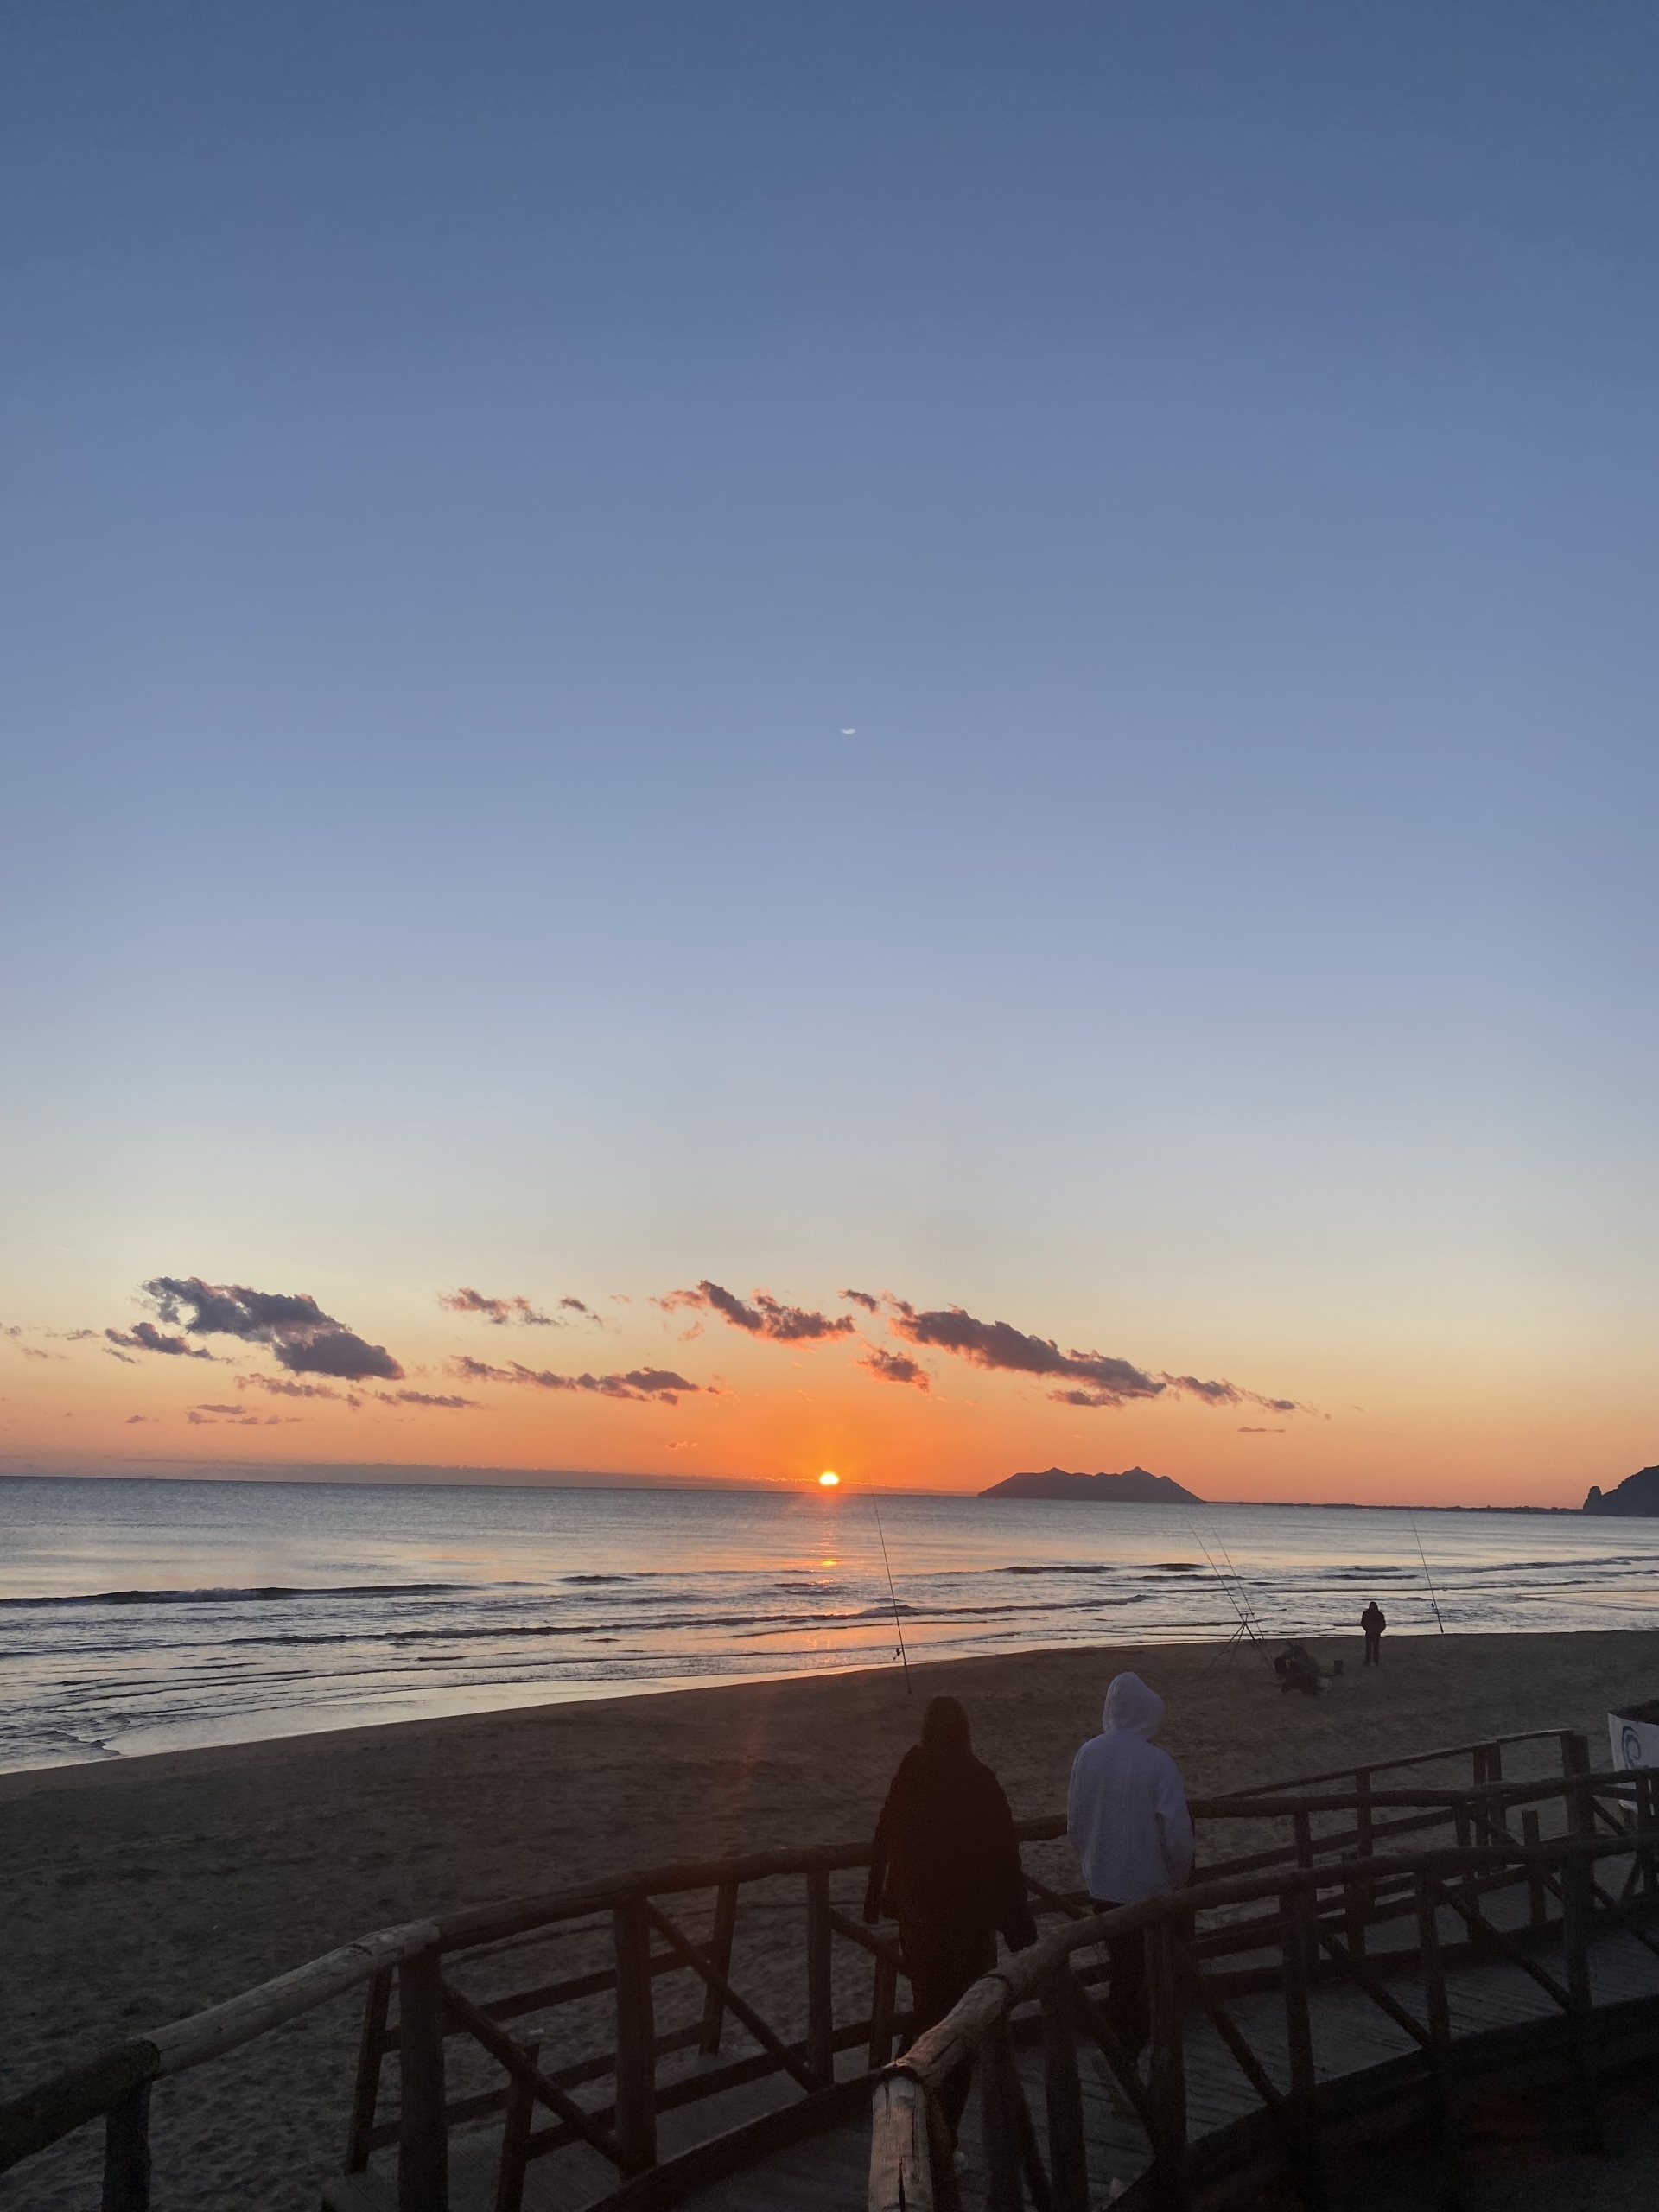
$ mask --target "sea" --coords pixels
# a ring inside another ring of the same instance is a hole
[[[1062,1645],[1350,1634],[1367,1599],[1378,1599],[1395,1632],[1659,1628],[1659,1522],[1559,1515],[1312,1506],[1078,1503],[860,1491],[823,1492],[13,1477],[0,1482],[0,1770],[31,1769],[394,1720],[701,1684]]]

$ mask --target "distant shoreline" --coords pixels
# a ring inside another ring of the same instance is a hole
[[[563,1491],[823,1496],[815,1483],[743,1478],[429,1467],[417,1464],[364,1472],[331,1465],[276,1473],[216,1465],[197,1472],[162,1471],[152,1467],[68,1471],[26,1466],[0,1467],[0,1482],[152,1481],[181,1484],[219,1483],[244,1487],[319,1487],[478,1491],[486,1489]],[[1444,1504],[1412,1501],[1227,1498],[1135,1501],[1107,1498],[1058,1499],[1031,1497],[988,1500],[992,1503],[1107,1505],[1144,1504],[1190,1510],[1232,1509],[1561,1516],[1601,1520],[1643,1516],[1586,1514],[1580,1506],[1521,1504]],[[840,1495],[849,1502],[865,1496],[981,1501],[983,1491],[868,1484],[845,1478]]]

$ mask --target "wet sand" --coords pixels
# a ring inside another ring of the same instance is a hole
[[[915,1667],[912,1697],[896,1672],[827,1676],[537,1707],[0,1777],[0,1923],[8,1933],[0,1987],[0,2094],[8,2095],[112,2044],[211,2004],[372,1929],[486,1900],[539,1892],[680,1859],[865,1836],[927,1694],[948,1689],[969,1704],[979,1751],[999,1772],[1020,1818],[1059,1810],[1072,1751],[1096,1726],[1106,1680],[1133,1666],[1169,1700],[1163,1738],[1197,1796],[1420,1749],[1537,1727],[1581,1727],[1605,1765],[1608,1708],[1659,1694],[1659,1635],[1622,1631],[1552,1636],[1388,1637],[1381,1670],[1362,1672],[1358,1635],[1312,1647],[1346,1669],[1319,1700],[1281,1696],[1261,1656],[1204,1645],[1079,1649]],[[339,2166],[359,2006],[352,1999],[156,2093],[156,2203],[164,2208],[311,2208],[319,2176]],[[96,2144],[87,2135],[0,2179],[0,2205],[48,2212],[96,2200]]]

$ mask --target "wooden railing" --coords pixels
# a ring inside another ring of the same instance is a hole
[[[103,2053],[0,2109],[0,2171],[84,2126],[105,2120],[105,2212],[148,2212],[150,2088],[358,1987],[365,1999],[339,2204],[378,2152],[395,2150],[400,2212],[445,2212],[451,2131],[499,2121],[497,2212],[516,2212],[528,2163],[558,2152],[589,2156],[637,2202],[641,2176],[710,2176],[860,2108],[907,2024],[898,1993],[902,1965],[893,1933],[865,1926],[858,1911],[868,1847],[849,1844],[645,1871],[564,1892],[477,1908],[381,1931],[212,2009]],[[1553,1730],[1465,1745],[1193,1803],[1207,1855],[1226,1831],[1254,1848],[1207,1859],[1173,1917],[1217,1988],[1287,1970],[1259,1955],[1313,1913],[1309,1973],[1333,1927],[1322,1891],[1341,1883],[1340,1939],[1355,1961],[1401,1920],[1416,1927],[1415,1865],[1378,1855],[1402,1836],[1450,1831],[1461,1868],[1459,1893],[1478,1902],[1484,1882],[1514,1878],[1505,1825],[1518,1808],[1535,1840],[1541,1815],[1569,1838],[1588,1769],[1585,1739]],[[1086,1897],[1046,1863],[1027,1877],[1038,1917],[1064,1923],[1039,1954],[1051,1962],[1099,1939]],[[709,2139],[663,2159],[658,2121],[696,2105],[709,2108]],[[1467,1786],[1379,1788],[1379,1778],[1452,1764],[1470,1770]],[[1064,1835],[1063,1818],[1021,1824],[1030,1859]],[[731,2107],[760,2083],[788,2101],[757,2116]],[[1563,1879],[1554,1860],[1534,1853],[1527,1878],[1549,1896]],[[925,2084],[926,2037],[903,2060],[904,2080]],[[1024,1955],[997,1986],[1025,1994],[1033,1955]],[[1069,1971],[1083,2003],[1102,1969],[1080,1961]],[[1504,1755],[1551,1770],[1503,1782]],[[397,2111],[385,2112],[386,2061],[397,2065]],[[1266,1897],[1280,1900],[1274,1914],[1238,1916]]]
[[[1236,2155],[1268,2158],[1312,2212],[1328,2203],[1316,2057],[1317,1990],[1335,1982],[1359,1991],[1402,2032],[1419,2063],[1423,2105],[1454,2161],[1451,2099],[1452,2037],[1447,1965],[1506,1959],[1542,1989],[1554,2010],[1527,2045],[1529,2056],[1552,2040],[1566,2055],[1583,2143],[1598,2146],[1599,2119],[1590,2043],[1592,1936],[1615,1926],[1659,1955],[1648,1921],[1659,1901],[1659,1774],[1593,1775],[1584,1738],[1565,1734],[1560,1779],[1504,1783],[1485,1748],[1468,1790],[1311,1790],[1234,1801],[1240,1811],[1285,1812],[1296,1826],[1299,1866],[1205,1879],[1176,1894],[1074,1920],[978,1981],[944,2021],[923,2034],[874,2086],[869,2212],[956,2212],[959,2198],[939,2093],[961,2068],[977,2068],[983,2123],[987,2212],[1018,2212],[1027,2199],[1046,2212],[1087,2212],[1092,2198],[1077,2044],[1094,2046],[1143,2128],[1151,2155],[1134,2202],[1179,2212],[1192,2201],[1185,2067],[1186,2020],[1205,2018],[1255,2097],[1257,2126],[1243,2129]],[[1145,2076],[1090,1994],[1080,1953],[1136,1933],[1146,1944],[1151,2026]],[[1281,1993],[1289,2083],[1274,2080],[1226,2004],[1233,1990],[1266,1987]],[[1337,1844],[1351,1846],[1369,1820],[1375,1834],[1450,1824],[1455,1843],[1402,1856],[1364,1848],[1320,1865],[1310,1827],[1316,1814],[1343,1821]],[[1011,2050],[1023,2017],[1042,2037],[1046,2158]],[[1525,1888],[1522,1924],[1501,1926],[1490,1915],[1496,1892]],[[1617,1895],[1597,1878],[1605,1861],[1628,1862]],[[1403,1920],[1407,1940],[1370,1948],[1374,1932]],[[1230,1977],[1217,1966],[1228,1957],[1254,1959],[1256,1971]],[[1212,2158],[1205,2178],[1224,2196],[1225,2165]],[[1559,1808],[1562,1833],[1545,1838],[1540,1816]],[[1560,1942],[1560,1978],[1538,1956]],[[1659,1989],[1655,1990],[1649,2033],[1659,2039]],[[1421,1991],[1415,2010],[1402,2001],[1414,1978]],[[1450,1918],[1464,1938],[1449,1945],[1441,1930]],[[1397,2106],[1401,2083],[1391,2073],[1386,2088]],[[1357,2101],[1341,2108],[1351,2129]]]

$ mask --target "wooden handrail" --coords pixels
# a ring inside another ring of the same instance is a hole
[[[431,1923],[416,1923],[378,1931],[210,2008],[106,2052],[86,2066],[67,2071],[0,2108],[0,2172],[107,2111],[118,2098],[143,2082],[179,2073],[248,2042],[431,1947],[437,1932]]]
[[[1466,1743],[1370,1762],[1362,1762],[1311,1776],[1287,1778],[1285,1782],[1260,1785],[1252,1794],[1272,1794],[1308,1787],[1361,1772],[1370,1774],[1454,1758],[1471,1758],[1476,1751],[1500,1746],[1565,1738],[1571,1732],[1557,1727],[1486,1738]]]
[[[846,1843],[753,1853],[718,1861],[677,1863],[536,1897],[485,1904],[375,1932],[194,2015],[119,2045],[0,2107],[0,2172],[113,2107],[144,2084],[220,2056],[357,1986],[372,1982],[427,1951],[470,1951],[569,1921],[645,1907],[650,1900],[712,1888],[730,1897],[745,1884],[804,1874],[820,1895],[819,1921],[831,1930],[838,1915],[823,1916],[821,1888],[830,1874],[868,1866],[869,1847]],[[1252,1791],[1192,1801],[1194,1817],[1213,1822],[1358,1811],[1368,1822],[1373,1809],[1502,1808],[1577,1793],[1581,1802],[1599,1790],[1629,1789],[1630,1777],[1573,1770],[1560,1781],[1476,1783],[1459,1789],[1378,1790],[1363,1786],[1374,1773],[1560,1736],[1566,1745],[1567,1731],[1535,1731],[1350,1768]],[[1207,1884],[1185,1892],[1178,1912],[1291,1892],[1291,1847],[1283,1853],[1285,1873]],[[1451,1854],[1457,1866],[1566,1864],[1588,1853],[1583,1838],[1576,1843],[1499,1847]],[[1305,1870],[1314,1889],[1363,1868],[1379,1879],[1408,1873],[1420,1859],[1370,1857]],[[1066,1833],[1064,1815],[1046,1815],[1015,1824],[1021,1842],[1051,1842]],[[1622,1854],[1659,1842],[1654,1831],[1642,1828],[1608,1838],[1595,1855]],[[1100,1939],[1096,1919],[1072,1922],[1060,1951]],[[1351,1776],[1355,1791],[1289,1796]],[[1351,1838],[1312,1838],[1313,1851],[1331,1851]],[[579,1979],[597,1989],[607,1975]]]
[[[1639,1866],[1659,1843],[1659,1826],[1640,1825],[1616,1836],[1596,1835],[1587,1811],[1590,1778],[1579,1775],[1573,1832],[1552,1842],[1499,1840],[1408,1854],[1382,1854],[1206,1883],[1069,1923],[975,1982],[946,2018],[922,2034],[884,2075],[873,2118],[870,2205],[931,2207],[939,2172],[934,2101],[948,2081],[981,2056],[993,2066],[1015,2009],[1039,1997],[1047,2011],[1076,1952],[1143,1930],[1167,1966],[1171,1942],[1201,1913],[1274,1897],[1281,1910],[1268,1916],[1280,1935],[1292,2075],[1292,2149],[1318,2197],[1319,2148],[1313,2105],[1316,2082],[1308,2011],[1310,1974],[1315,1940],[1427,2050],[1434,2082],[1452,2038],[1436,1907],[1444,1904],[1468,1920],[1471,1937],[1493,1942],[1543,1987],[1580,2037],[1591,2005],[1587,1942],[1597,1860],[1632,1856]],[[1428,2015],[1427,2031],[1382,1987],[1369,1967],[1313,1920],[1320,1891],[1363,1892],[1407,1877],[1413,1884]],[[1569,1904],[1561,1926],[1568,1972],[1565,1988],[1504,1931],[1492,1927],[1454,1885],[1483,1870],[1538,1870],[1559,1868]],[[1149,2133],[1155,2171],[1168,2202],[1184,2202],[1185,2099],[1179,2056],[1179,2010],[1166,1991],[1160,2019],[1154,2018]],[[991,2097],[986,2124],[1004,2126],[1007,2116]],[[1236,2038],[1218,2018],[1223,2039],[1231,2048]],[[1219,2009],[1200,1987],[1213,2019]]]

